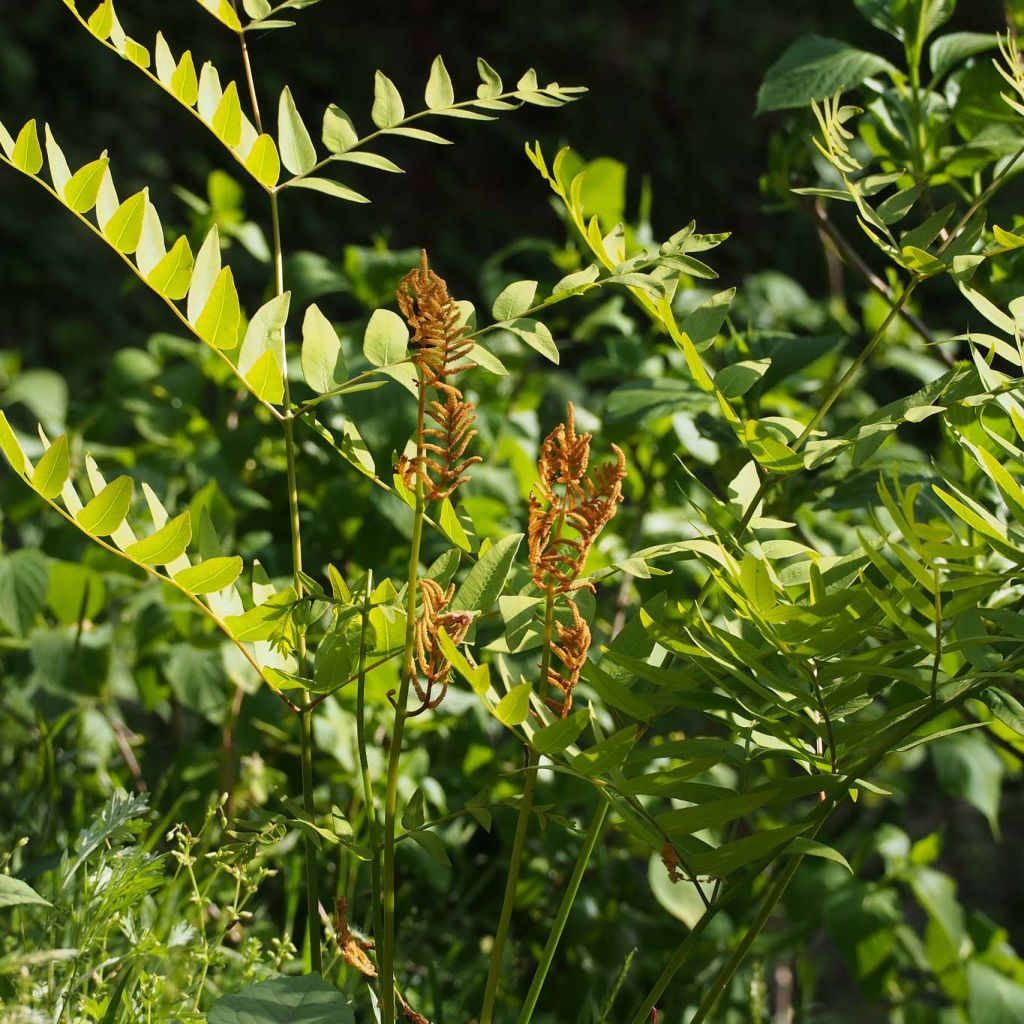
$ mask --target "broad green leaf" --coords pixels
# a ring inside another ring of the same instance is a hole
[[[26,883],[17,878],[4,874],[0,874],[0,908],[25,905],[32,905],[51,906],[50,902],[42,897]]]
[[[491,99],[501,94],[503,87],[502,80],[494,68],[489,65],[483,58],[477,57],[477,68],[481,83],[477,90],[478,97],[482,99]]]
[[[506,328],[552,362],[558,365],[560,357],[558,350],[550,331],[545,324],[537,320],[527,318],[515,320],[505,326]]]
[[[229,147],[236,147],[241,140],[242,124],[242,112],[236,83],[231,81],[219,100],[211,121],[211,127],[219,139]]]
[[[24,477],[29,469],[28,461],[12,428],[4,413],[0,410],[0,450],[16,473]]]
[[[254,20],[260,20],[267,17],[271,14],[273,9],[268,0],[243,0],[243,8],[248,16]]]
[[[742,361],[726,367],[715,375],[714,381],[719,390],[728,398],[740,397],[752,388],[764,375],[771,366],[771,358],[758,360]]]
[[[190,51],[186,51],[181,57],[175,70],[170,80],[170,92],[184,105],[191,108],[196,104],[199,93],[199,83]]]
[[[235,639],[243,642],[268,640],[280,627],[281,622],[288,614],[297,597],[292,586],[283,591],[273,595],[261,604],[241,614],[229,616],[225,619],[225,625]]]
[[[590,722],[590,711],[584,709],[573,712],[569,717],[554,722],[536,731],[531,738],[531,744],[538,753],[548,755],[560,752],[576,741]]]
[[[503,321],[514,320],[523,316],[532,305],[537,289],[537,281],[524,280],[515,282],[507,286],[496,299],[492,309],[492,315],[496,321]]]
[[[335,104],[330,104],[324,113],[322,130],[322,141],[326,149],[332,153],[341,153],[347,150],[358,141],[358,135],[348,114]]]
[[[409,800],[402,812],[401,819],[402,827],[407,830],[417,829],[425,822],[424,794],[421,787],[417,787],[413,795]]]
[[[103,156],[76,171],[65,186],[63,192],[64,201],[74,212],[87,213],[96,205],[99,189],[109,163],[107,156]]]
[[[944,75],[969,57],[998,47],[998,36],[990,33],[956,32],[939,37],[933,41],[929,49],[929,64],[933,77],[938,78]]]
[[[241,313],[237,291],[234,284],[231,267],[224,267],[217,277],[208,299],[194,326],[199,337],[205,342],[218,349],[229,350],[237,347]]]
[[[200,71],[198,85],[198,95],[196,108],[200,115],[206,122],[211,124],[220,102],[223,92],[218,71],[211,61],[206,61]]]
[[[371,119],[378,128],[388,128],[393,127],[401,122],[405,116],[404,106],[400,94],[391,79],[378,70],[375,75],[374,100],[371,113]]]
[[[1016,1024],[1024,1018],[1024,987],[998,968],[990,965],[977,957],[971,957],[966,966],[969,992],[967,1000],[967,1019],[978,1024]]]
[[[351,188],[331,179],[316,176],[297,179],[288,183],[289,187],[298,187],[320,192],[344,200],[359,203],[370,203],[369,199]]]
[[[502,591],[523,538],[523,534],[517,534],[502,539],[490,547],[472,568],[452,600],[451,611],[470,611],[483,613],[489,611]]]
[[[200,4],[211,14],[232,31],[240,32],[242,28],[237,13],[229,0],[199,0]]]
[[[285,86],[280,96],[278,118],[278,142],[281,161],[287,170],[296,175],[306,174],[315,166],[317,158],[314,145],[307,129],[297,109],[289,87]]]
[[[195,324],[207,303],[211,292],[221,270],[221,254],[218,228],[215,224],[204,240],[195,259],[194,271],[189,285],[186,314],[190,323]]]
[[[158,31],[156,36],[155,53],[156,75],[161,84],[170,89],[176,65],[172,53],[162,32]]]
[[[30,175],[36,175],[42,167],[43,157],[39,142],[36,121],[32,119],[24,125],[17,137],[11,157],[12,162],[16,168]]]
[[[33,472],[31,480],[32,487],[43,497],[52,500],[59,496],[69,475],[70,469],[69,447],[66,435],[61,435],[44,453],[39,460]]]
[[[171,300],[181,300],[188,293],[194,270],[194,258],[187,237],[181,236],[174,244],[171,249],[148,274],[146,282],[160,294]]]
[[[593,775],[604,773],[621,766],[636,742],[637,726],[628,726],[618,730],[600,742],[576,755],[571,761],[574,769],[584,774]]]
[[[501,699],[493,710],[496,717],[504,724],[509,727],[514,727],[523,723],[526,719],[529,712],[530,699],[532,690],[530,683],[525,682],[511,688]]]
[[[277,359],[274,352],[268,349],[261,354],[245,374],[245,379],[258,399],[273,404],[280,404],[284,396],[284,381],[282,368]]]
[[[273,139],[266,133],[257,138],[244,162],[245,167],[255,177],[258,182],[268,188],[272,188],[277,185],[280,175],[280,159]]]
[[[385,309],[376,309],[371,316],[364,333],[363,352],[369,362],[376,366],[384,366],[399,362],[406,357],[409,338],[409,330],[403,319],[393,311]]]
[[[238,556],[223,556],[211,558],[182,570],[175,574],[174,579],[181,586],[192,593],[201,595],[220,591],[232,585],[239,577],[243,569],[242,559]]]
[[[96,536],[107,536],[114,533],[127,517],[132,501],[134,486],[132,479],[122,475],[104,487],[76,516],[76,520],[83,530]]]
[[[285,354],[284,331],[290,307],[290,292],[286,292],[275,297],[261,307],[252,318],[247,328],[239,354],[238,365],[239,371],[246,376],[260,358],[269,350],[274,356],[279,378],[285,366]],[[267,372],[267,367],[262,372]]]
[[[103,227],[103,233],[110,245],[118,251],[125,254],[134,253],[138,247],[142,232],[145,212],[148,201],[148,189],[143,189],[122,203]]]
[[[175,561],[186,551],[192,535],[192,524],[191,513],[186,511],[170,521],[151,535],[128,546],[124,551],[127,556],[141,563],[154,566],[165,565]]]
[[[314,676],[312,690],[316,692],[324,692],[334,689],[347,681],[353,672],[353,648],[347,633],[333,632],[326,635],[317,647],[314,665]],[[354,625],[355,631],[353,635],[357,654],[360,634],[360,620],[356,618],[348,621]],[[371,644],[367,649],[373,649]]]
[[[48,561],[39,551],[24,549],[0,556],[0,623],[7,631],[16,636],[26,637],[45,607],[48,584]]]
[[[455,101],[455,96],[452,81],[442,58],[439,54],[433,61],[428,82],[425,91],[425,101],[428,109],[434,110],[451,106]]]
[[[340,340],[333,326],[315,303],[307,309],[303,323],[302,334],[301,365],[304,379],[313,390],[320,394],[327,393],[345,381],[346,369]]]
[[[814,35],[807,35],[797,40],[769,69],[758,93],[756,114],[782,109],[807,107],[812,101],[819,101],[859,84],[868,78],[883,73],[896,74],[896,70],[890,62],[878,55],[857,49],[841,41]]]
[[[437,834],[428,830],[420,830],[410,834],[410,838],[419,846],[425,850],[434,860],[443,865],[450,866],[450,861],[442,839]]]
[[[112,0],[102,0],[87,20],[87,26],[92,34],[102,41],[109,38],[113,30],[115,18]]]
[[[44,128],[44,134],[46,154],[46,158],[53,186],[58,195],[62,194],[65,187],[71,176],[65,156],[56,141],[48,124]]]

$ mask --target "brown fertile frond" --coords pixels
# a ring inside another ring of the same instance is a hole
[[[452,666],[440,648],[439,634],[442,627],[456,645],[464,640],[472,621],[472,616],[466,612],[445,612],[455,592],[453,583],[445,590],[433,579],[421,579],[419,583],[421,606],[421,613],[416,623],[415,644],[417,670],[412,680],[421,703],[420,707],[407,717],[412,717],[439,705],[446,694]]]
[[[335,900],[335,922],[338,945],[343,958],[349,965],[367,977],[377,977],[376,967],[367,954],[367,950],[373,948],[373,943],[357,939],[353,934],[349,925],[347,899],[338,896]]]
[[[402,278],[397,293],[397,300],[402,313],[412,330],[413,362],[421,370],[424,387],[432,387],[461,396],[457,389],[445,382],[444,378],[472,367],[473,363],[463,362],[473,346],[467,326],[459,323],[462,318],[457,305],[450,295],[445,281],[429,268],[427,253],[421,250],[421,266],[414,269]]]
[[[572,625],[566,627],[556,621],[557,641],[550,644],[551,651],[562,663],[565,669],[559,670],[553,665],[549,665],[547,682],[562,693],[561,699],[545,697],[545,702],[563,718],[567,716],[572,706],[572,693],[579,680],[580,673],[585,664],[591,643],[591,633],[588,625],[581,615],[576,604],[571,598],[566,598],[573,617]]]
[[[449,294],[444,280],[431,270],[424,249],[420,267],[409,272],[401,281],[397,295],[399,306],[412,330],[413,362],[419,370],[419,385],[423,390],[434,389],[442,400],[432,400],[424,411],[436,426],[423,426],[419,454],[415,460],[402,457],[398,470],[408,487],[414,488],[418,479],[424,484],[426,500],[433,501],[450,497],[468,478],[466,470],[481,459],[476,456],[465,457],[466,449],[478,432],[472,428],[476,418],[474,404],[465,400],[460,390],[445,379],[471,367],[472,363],[465,360],[474,345],[456,304]]]

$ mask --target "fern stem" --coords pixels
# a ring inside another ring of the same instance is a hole
[[[413,674],[415,670],[415,645],[417,590],[420,552],[422,541],[425,503],[422,478],[416,473],[413,534],[410,549],[406,603],[407,626],[401,680],[395,707],[395,719],[389,753],[386,789],[383,846],[383,930],[380,954],[380,985],[382,1024],[395,1024],[396,1012],[394,972],[395,954],[395,861],[397,794],[402,741],[407,714],[406,707]],[[416,435],[416,466],[420,466],[423,456],[423,438],[426,404],[426,389],[421,368],[417,367],[419,396]]]
[[[504,950],[507,942],[523,856],[538,774],[538,755],[528,747],[525,780],[510,857],[502,906],[492,947],[480,1024],[491,1024],[498,992]],[[546,589],[546,596],[539,692],[542,700],[546,696],[554,623],[555,583],[551,582]]]
[[[586,870],[603,829],[610,805],[604,795],[599,795],[599,803],[592,819],[583,845],[577,858],[573,873],[564,894],[546,944],[539,961],[529,990],[520,1013],[517,1024],[529,1024],[541,991],[545,982]]]

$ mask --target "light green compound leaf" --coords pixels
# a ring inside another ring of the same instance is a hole
[[[301,364],[304,379],[311,389],[320,394],[327,393],[346,380],[346,368],[340,340],[333,326],[315,303],[307,309],[303,322],[302,335]]]
[[[782,109],[807,107],[812,101],[819,101],[864,82],[868,78],[881,73],[897,74],[891,62],[878,55],[857,49],[841,41],[814,35],[808,35],[799,39],[769,68],[758,94],[756,114]]]
[[[153,534],[128,546],[124,551],[127,556],[141,563],[154,566],[165,565],[173,562],[185,552],[191,539],[192,533],[191,513],[186,511],[173,519]]]
[[[575,712],[570,716],[548,725],[535,732],[530,742],[538,753],[545,755],[557,753],[576,742],[590,721],[590,711],[583,709]]]
[[[347,201],[359,203],[370,203],[369,199],[351,188],[331,179],[319,177],[305,177],[288,183],[289,187],[298,187],[320,192],[327,195]]]
[[[527,318],[516,320],[506,325],[506,329],[510,331],[553,363],[558,364],[560,360],[559,352],[550,331],[545,324],[539,321]]]
[[[11,466],[20,476],[25,477],[29,469],[29,463],[4,413],[0,410],[0,449]]]
[[[147,277],[147,283],[160,294],[171,300],[179,300],[185,297],[188,292],[194,269],[194,259],[188,240],[185,236],[181,236],[166,255],[160,260]]]
[[[306,174],[315,166],[317,158],[315,147],[304,122],[296,107],[290,88],[285,86],[280,96],[278,118],[278,142],[281,161],[287,170],[296,175]]]
[[[603,773],[620,766],[625,761],[636,740],[637,726],[628,726],[613,733],[599,743],[576,755],[572,761],[573,768],[583,774],[592,775]]]
[[[187,50],[181,57],[170,80],[170,90],[173,96],[186,106],[191,108],[196,104],[199,93],[199,83],[191,53]]]
[[[146,206],[148,199],[148,189],[144,189],[122,202],[103,227],[103,233],[110,245],[119,252],[126,254],[134,253],[138,247],[141,237]]]
[[[451,606],[452,611],[488,612],[494,604],[504,587],[524,535],[517,534],[502,539],[492,546],[472,568],[453,599]]]
[[[213,557],[212,558],[182,570],[174,576],[175,582],[193,594],[201,595],[220,591],[232,585],[239,577],[243,569],[242,559],[238,556]]]
[[[242,28],[237,13],[229,0],[199,0],[200,5],[227,27],[233,31],[240,32]]]
[[[258,399],[273,404],[279,404],[283,401],[284,393],[284,382],[282,369],[274,353],[269,349],[260,355],[255,362],[245,374],[245,379],[252,389],[254,394]]]
[[[120,476],[103,488],[76,516],[76,521],[83,530],[95,536],[107,536],[113,534],[126,519],[131,505],[134,487],[132,479],[126,476]]]
[[[208,344],[222,350],[229,350],[237,347],[241,313],[237,291],[234,284],[231,267],[224,267],[218,275],[205,305],[194,326],[199,337]]]
[[[186,314],[190,323],[195,324],[208,300],[221,269],[221,254],[218,228],[215,225],[207,235],[196,256],[194,270],[189,287]]]
[[[69,475],[70,469],[69,447],[66,435],[61,435],[44,453],[37,464],[31,478],[31,485],[42,497],[52,500],[59,496]]]
[[[358,135],[348,114],[335,104],[330,104],[324,114],[322,130],[322,141],[326,149],[332,153],[340,153],[347,150],[358,141]]]
[[[280,159],[273,139],[267,133],[258,137],[245,160],[244,165],[260,184],[268,188],[276,186],[280,177]]]
[[[242,112],[236,84],[233,80],[225,90],[218,103],[211,122],[211,126],[214,132],[221,141],[229,147],[237,147],[241,140],[242,124]]]
[[[408,327],[399,315],[388,309],[377,309],[371,316],[364,334],[363,352],[369,362],[376,366],[384,366],[399,362],[405,358],[407,352],[409,337]]]
[[[51,906],[50,902],[39,895],[26,883],[8,875],[0,875],[0,908],[25,905],[32,905]]]
[[[108,157],[103,156],[81,168],[73,174],[63,189],[63,199],[70,209],[79,213],[86,213],[96,205],[99,189],[109,163]]]
[[[17,169],[31,175],[36,175],[42,167],[43,157],[39,142],[36,121],[32,119],[24,125],[18,135],[11,156],[11,161]]]
[[[529,712],[530,699],[532,690],[530,683],[525,682],[511,688],[501,699],[492,711],[505,726],[512,727],[520,725],[525,721]]]
[[[393,127],[400,123],[405,117],[404,105],[399,92],[391,79],[378,70],[375,75],[374,101],[371,113],[371,119],[378,128],[388,128]]]
[[[492,315],[496,321],[504,321],[513,320],[523,316],[532,305],[537,289],[537,282],[530,280],[516,281],[509,285],[499,294],[492,308]]]
[[[771,366],[771,358],[757,360],[743,361],[724,368],[716,374],[714,379],[716,387],[728,398],[736,398],[741,396],[751,389],[764,375]]]
[[[264,304],[252,318],[247,328],[239,355],[238,364],[239,371],[246,376],[265,352],[273,352],[279,376],[285,365],[284,330],[290,307],[290,292],[285,292]]]
[[[439,54],[433,61],[428,82],[425,91],[425,101],[428,109],[434,110],[451,106],[455,100],[454,90],[451,79],[442,58]]]

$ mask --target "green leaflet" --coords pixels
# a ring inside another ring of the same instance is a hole
[[[66,435],[61,435],[44,453],[35,467],[31,479],[31,485],[42,497],[51,500],[59,496],[69,475],[70,469],[69,447]]]
[[[284,381],[282,369],[273,351],[266,350],[256,361],[245,374],[245,379],[258,399],[274,404],[280,404],[284,396]]]
[[[532,306],[539,282],[528,280],[523,280],[508,285],[499,295],[495,301],[492,310],[492,315],[496,321],[508,321],[522,317]]]
[[[320,395],[326,393],[344,382],[346,378],[346,368],[340,340],[333,326],[315,304],[307,309],[303,322],[302,334],[301,365],[305,382]]]
[[[98,159],[84,166],[74,173],[63,189],[63,199],[70,208],[79,213],[86,213],[96,205],[99,189],[110,160],[105,155]]]
[[[455,95],[451,79],[442,58],[439,54],[434,60],[432,64],[428,81],[425,91],[425,101],[428,109],[435,110],[451,106],[455,101]]]
[[[577,740],[590,722],[590,712],[584,709],[575,711],[568,717],[554,722],[536,731],[531,738],[531,744],[538,753],[548,755],[560,752]]]
[[[29,470],[29,463],[4,413],[0,410],[0,449],[11,466],[18,474],[24,477]]]
[[[380,70],[375,73],[374,101],[371,113],[371,119],[378,128],[389,128],[394,126],[404,119],[405,115],[404,106],[400,95],[394,83],[385,75]]]
[[[504,587],[524,535],[518,534],[502,539],[492,546],[472,568],[452,600],[451,611],[461,611],[486,612],[490,610]]]
[[[12,162],[16,168],[30,175],[36,175],[42,167],[43,161],[43,155],[39,142],[36,121],[32,119],[24,125],[17,137],[11,157]]]
[[[273,140],[269,135],[263,134],[257,138],[243,164],[263,186],[270,188],[276,186],[280,177],[280,160],[277,149]]]
[[[280,96],[278,118],[278,145],[281,162],[293,175],[306,175],[315,166],[317,159],[315,147],[304,122],[296,107],[290,88],[285,86]]]
[[[529,710],[532,688],[530,683],[525,682],[512,687],[501,699],[493,710],[494,715],[506,726],[513,727],[520,725],[526,720]]]
[[[192,538],[192,521],[190,512],[184,512],[170,521],[151,535],[128,546],[125,550],[126,556],[147,565],[164,565],[176,561],[186,550]]]
[[[211,558],[182,570],[175,574],[174,581],[193,594],[206,594],[222,590],[232,585],[241,574],[243,567],[242,559],[236,555]]]
[[[215,348],[228,350],[237,347],[241,313],[237,291],[235,287],[231,267],[224,267],[217,276],[205,305],[194,325],[197,333],[201,339]]]
[[[236,83],[232,80],[223,92],[211,121],[211,126],[214,132],[221,141],[229,147],[236,147],[241,140],[242,124],[242,112]]]
[[[50,902],[42,897],[26,883],[19,879],[5,874],[0,874],[0,908],[25,905],[51,906]]]
[[[188,240],[185,236],[180,236],[170,250],[147,275],[147,283],[163,297],[173,300],[180,300],[187,295],[192,278],[194,267],[194,259]]]
[[[373,311],[364,333],[363,352],[370,363],[376,366],[382,366],[398,363],[406,357],[409,338],[409,331],[403,319],[391,310],[380,309]]]
[[[126,519],[131,505],[134,488],[133,480],[126,476],[120,476],[103,488],[76,516],[76,520],[81,528],[87,532],[96,536],[107,536],[113,534]]]
[[[148,199],[148,189],[143,189],[122,203],[103,226],[103,234],[114,249],[124,254],[134,253],[138,247],[142,233],[144,216]]]

